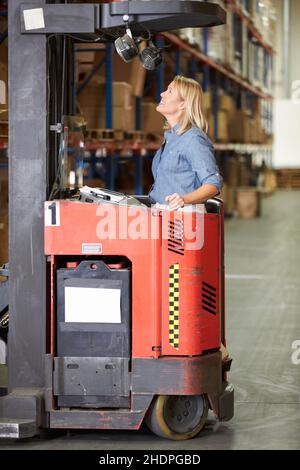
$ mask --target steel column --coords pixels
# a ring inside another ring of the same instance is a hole
[[[135,112],[136,110],[135,119],[135,129],[137,130],[141,130],[141,123],[142,119],[141,113],[142,97],[137,97],[139,96],[135,97]]]
[[[163,92],[165,88],[164,81],[164,64],[162,63],[157,67],[156,72],[156,84],[157,82],[156,89],[156,102],[160,102],[161,96],[160,96],[162,92]],[[159,47],[163,47],[164,45],[164,40],[162,37],[158,37],[156,42],[156,46]]]
[[[20,6],[23,0],[11,0],[8,5],[9,51],[9,205],[9,255],[10,271],[9,304],[10,319],[8,349],[9,391],[17,387],[44,387],[44,358],[46,351],[46,262],[44,254],[44,212],[43,208],[46,195],[46,121],[47,111],[46,88],[47,84],[46,57],[46,35],[21,35],[20,16]],[[32,0],[39,6],[46,1]]]
[[[105,118],[106,116],[105,123],[107,129],[113,129],[113,117],[112,113],[113,99],[113,91],[112,87],[113,73],[113,66],[112,62],[113,54],[113,48],[111,43],[106,45],[105,68],[106,87],[105,106],[105,113],[106,111]]]
[[[179,48],[177,48],[176,51],[176,75],[180,75],[181,73],[181,52]]]

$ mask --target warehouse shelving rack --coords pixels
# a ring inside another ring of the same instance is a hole
[[[241,105],[241,94],[245,95],[246,102],[252,107],[255,99],[262,99],[265,103],[265,113],[270,132],[272,128],[272,95],[263,91],[212,58],[207,55],[209,38],[207,28],[203,28],[203,51],[189,44],[173,33],[161,33],[156,38],[156,43],[159,47],[165,45],[166,41],[173,46],[171,50],[166,50],[164,54],[175,54],[175,74],[182,73],[181,66],[182,54],[189,54],[190,58],[189,74],[194,79],[199,69],[203,71],[203,80],[202,84],[204,91],[212,87],[212,98],[214,122],[214,139],[216,152],[222,154],[221,158],[226,158],[227,154],[234,152],[250,155],[259,153],[263,155],[265,160],[272,164],[272,145],[227,144],[219,142],[218,133],[219,91],[221,84],[225,91],[233,94],[238,104]],[[76,96],[80,93],[102,66],[105,66],[106,95],[105,100],[105,124],[107,129],[113,129],[112,104],[113,60],[114,49],[112,44],[99,44],[78,49],[76,41],[73,45],[73,63],[76,64],[75,55],[81,52],[102,51],[104,55],[99,62],[94,65],[78,88],[76,82],[77,69],[73,68],[74,75],[73,80],[72,106],[73,114],[76,114]],[[89,177],[94,177],[98,174],[92,169],[101,161],[106,168],[105,175],[105,184],[111,189],[115,189],[115,179],[118,169],[118,164],[133,158],[135,169],[135,193],[143,193],[143,159],[151,159],[154,151],[144,152],[144,143],[138,152],[136,148],[132,155],[121,156],[115,152],[108,152],[107,157],[96,157],[96,147],[89,148],[90,157],[85,160],[88,168]],[[236,0],[226,0],[227,8],[235,14],[246,26],[250,36],[264,48],[266,54],[271,58],[274,53],[273,48],[264,39],[245,10],[240,6]],[[160,100],[160,93],[164,90],[165,82],[164,64],[160,64],[156,72],[156,101]],[[141,109],[142,97],[136,97],[136,129],[141,130]],[[7,31],[0,35],[0,42],[4,41],[7,36]],[[5,17],[8,12],[1,10],[0,15]],[[5,161],[2,161],[2,167],[5,166]]]
[[[261,33],[257,29],[249,15],[249,13],[238,4],[237,0],[226,0],[227,6],[231,11],[237,14],[240,18],[246,25],[250,34],[262,45],[270,55],[274,55],[274,50],[272,46],[265,40]]]
[[[259,99],[264,101],[265,105],[264,111],[270,133],[272,132],[272,95],[254,85],[211,57],[207,55],[209,38],[206,27],[203,31],[203,51],[196,47],[191,45],[173,33],[161,33],[156,38],[156,43],[159,48],[167,43],[173,46],[165,50],[164,54],[175,54],[174,62],[176,75],[182,73],[181,64],[183,54],[188,54],[190,58],[189,74],[193,79],[200,69],[203,73],[203,80],[202,85],[205,92],[212,87],[212,97],[214,124],[214,141],[218,159],[223,159],[235,152],[247,155],[260,154],[267,163],[272,165],[272,145],[266,144],[247,144],[219,143],[218,133],[219,91],[222,84],[224,91],[233,95],[240,108],[243,94],[246,102],[253,109],[255,101]],[[78,90],[80,92],[101,66],[105,65],[106,95],[105,103],[106,115],[105,123],[107,129],[113,129],[112,114],[112,89],[113,73],[112,58],[114,51],[112,45],[109,44],[101,48],[87,47],[83,49],[77,49],[74,45],[74,54],[86,51],[103,50],[104,56],[92,69]],[[227,8],[235,14],[239,20],[245,23],[250,37],[256,40],[271,59],[265,63],[270,66],[274,50],[264,39],[253,23],[250,17],[235,0],[226,0]],[[107,156],[101,159],[102,163],[106,165],[105,182],[110,189],[116,189],[114,179],[117,172],[119,163],[128,160],[129,156],[123,157],[111,151]],[[151,153],[134,151],[132,155],[135,167],[135,193],[143,193],[143,164],[141,160],[152,158]],[[160,101],[160,93],[165,89],[165,66],[163,62],[156,70],[156,101]],[[141,130],[141,109],[142,97],[136,97],[136,130]],[[95,155],[96,150],[93,150],[87,164],[91,166],[100,161]],[[95,173],[89,167],[89,177],[96,177]],[[74,104],[72,108],[76,109],[76,97],[74,93]]]

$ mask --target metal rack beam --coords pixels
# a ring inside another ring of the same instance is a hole
[[[267,43],[266,42],[261,34],[254,25],[250,17],[247,16],[243,10],[240,5],[237,4],[236,0],[227,0],[227,4],[231,11],[237,14],[246,25],[249,31],[252,35],[265,49],[270,55],[274,54],[274,51],[272,47]]]
[[[274,98],[270,95],[266,94],[237,75],[230,71],[220,64],[216,62],[211,58],[196,49],[185,42],[177,36],[175,34],[166,32],[167,33],[162,33],[163,36],[178,47],[190,53],[194,57],[204,64],[219,72],[224,76],[228,78],[246,90],[263,99],[267,100],[271,100]]]

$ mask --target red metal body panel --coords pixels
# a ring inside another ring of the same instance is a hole
[[[56,201],[57,215],[55,225],[46,222],[45,231],[45,254],[51,255],[53,276],[55,260],[59,255],[92,255],[86,250],[89,244],[97,246],[102,253],[94,253],[95,257],[100,255],[113,255],[126,256],[132,263],[132,358],[168,356],[185,356],[200,355],[206,350],[219,349],[221,339],[221,317],[220,308],[222,295],[221,288],[222,273],[220,272],[221,262],[221,217],[217,214],[202,214],[161,211],[140,207],[130,207],[105,204],[92,204],[73,201]],[[194,230],[202,230],[205,242],[195,249],[188,249],[188,242],[185,232],[179,243],[176,237],[189,222]],[[179,301],[175,313],[179,318],[177,325],[179,339],[178,346],[170,337],[170,320],[174,313],[170,307],[170,295]],[[176,280],[179,290],[172,294],[170,286],[170,273],[174,268],[180,273]],[[208,310],[203,309],[203,282],[209,286],[206,294]],[[55,317],[54,306],[52,301],[52,336],[55,330],[53,323]],[[47,202],[45,209],[47,214],[51,203]],[[52,338],[51,353],[55,355]],[[52,279],[52,298],[53,296],[53,278]]]
[[[196,213],[189,214],[169,212],[162,214],[163,231],[167,230],[166,225],[170,223],[170,218],[181,222],[182,227],[188,223],[188,217],[192,217],[193,231],[200,231],[199,249],[188,249],[189,242],[186,238],[190,230],[183,229],[183,241],[184,255],[180,256],[173,251],[168,250],[168,239],[163,239],[162,252],[162,355],[200,355],[206,350],[218,349],[220,345],[221,318],[220,311],[220,222],[218,214],[197,214],[197,227],[196,226]],[[178,264],[179,277],[178,284],[179,295],[178,318],[179,323],[178,334],[178,348],[173,345],[169,336],[170,326],[169,267]],[[203,281],[216,290],[214,298],[215,306],[211,313],[203,309]]]
[[[45,254],[50,255],[92,255],[87,251],[83,253],[83,246],[101,244],[102,255],[114,255],[125,256],[131,260],[132,264],[132,311],[132,357],[158,357],[159,351],[152,348],[160,345],[160,271],[161,257],[160,218],[147,209],[134,207],[129,211],[127,207],[111,205],[100,205],[68,201],[57,201],[56,203],[59,213],[59,225],[45,225]],[[99,230],[109,228],[105,225],[108,220],[115,221],[114,233],[110,233],[110,238],[101,237]],[[138,224],[144,232],[143,238],[129,239],[128,234],[134,231]],[[122,222],[124,226],[126,230],[122,232]],[[46,212],[50,203],[46,203]]]

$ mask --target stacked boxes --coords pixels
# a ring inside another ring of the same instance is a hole
[[[206,46],[204,40],[205,32],[199,28],[188,28],[178,31],[179,36],[183,39],[199,49],[217,62],[220,62],[240,76],[261,89],[268,93],[272,94],[272,61],[271,56],[261,44],[254,39],[249,31],[246,23],[234,10],[230,8],[230,2],[227,6],[222,0],[216,1],[222,8],[227,9],[227,25],[209,28],[206,31],[208,40]],[[262,36],[266,44],[271,45],[274,43],[274,36],[276,17],[276,11],[271,0],[241,0],[236,2],[242,9],[244,13]]]
[[[80,109],[86,120],[88,128],[92,129],[97,128],[106,128],[105,89],[105,85],[100,83],[91,83],[78,95],[78,101]],[[112,116],[113,128],[126,131],[132,131],[135,127],[135,117],[134,98],[132,94],[132,89],[131,85],[125,82],[113,82],[112,98]]]
[[[220,95],[219,98],[218,126],[218,142],[226,142],[230,141],[230,122],[235,112],[235,107],[233,99],[227,95]],[[215,139],[215,122],[213,110],[211,93],[207,92],[204,95],[204,112],[208,121],[209,128],[208,133],[209,137],[213,140]]]
[[[224,31],[224,65],[231,69],[235,68],[234,67],[234,62],[235,56],[234,51],[234,47],[233,24],[233,14],[229,9],[227,12],[227,18],[226,25],[225,25],[221,27]]]
[[[112,99],[112,127],[116,130],[121,130],[129,132],[135,130],[135,97],[132,92],[132,87],[129,83],[123,82],[113,82]],[[104,84],[92,82],[78,95],[78,101],[81,113],[84,115],[88,129],[104,129],[106,126],[106,117],[105,100],[106,92]],[[162,134],[165,120],[161,114],[156,111],[157,103],[154,102],[142,101],[141,109],[142,129],[145,132]]]
[[[276,20],[276,11],[273,0],[250,0],[250,13],[254,24],[257,29],[263,36],[266,42],[271,46],[274,42],[274,36]]]
[[[112,57],[112,61],[113,81],[120,82],[124,82],[128,83],[131,87],[133,96],[137,96],[141,97],[143,94],[146,75],[146,69],[142,65],[138,57],[134,59],[129,63],[125,64],[124,62],[117,53],[114,53]],[[100,68],[100,69],[95,79],[98,83],[105,83],[105,68],[104,66]],[[100,62],[103,57],[103,53],[97,52],[95,56],[95,64]],[[139,45],[140,51],[144,47],[143,43]]]
[[[269,143],[271,131],[270,124],[270,104],[255,97],[255,101],[252,105],[252,110],[248,109],[246,101],[241,109],[237,109],[234,99],[229,95],[222,93],[219,97],[218,128],[218,142],[229,143],[262,144]],[[204,94],[203,110],[209,125],[208,135],[215,142],[215,124],[212,95],[209,91]]]
[[[223,186],[221,197],[224,199],[225,209],[225,213],[228,215],[238,215],[242,218],[252,218],[260,215],[260,191],[255,187],[250,186],[251,183],[252,173],[248,158],[242,155],[237,155],[231,156],[226,160],[225,176],[226,182]]]
[[[198,48],[216,61],[223,63],[225,62],[225,56],[227,52],[226,48],[224,48],[224,42],[226,41],[228,26],[224,25],[225,26],[210,27],[205,30],[198,28],[186,28],[178,31],[178,35],[184,40]],[[217,3],[224,9],[226,8],[224,0],[215,0],[210,3]],[[207,51],[205,45],[205,34],[207,34],[208,41],[207,44]],[[229,33],[227,37],[231,37]]]
[[[142,102],[141,114],[142,116],[142,131],[149,133],[155,133],[162,134],[165,121],[164,117],[157,110],[156,112],[157,103],[151,102],[146,102]]]

